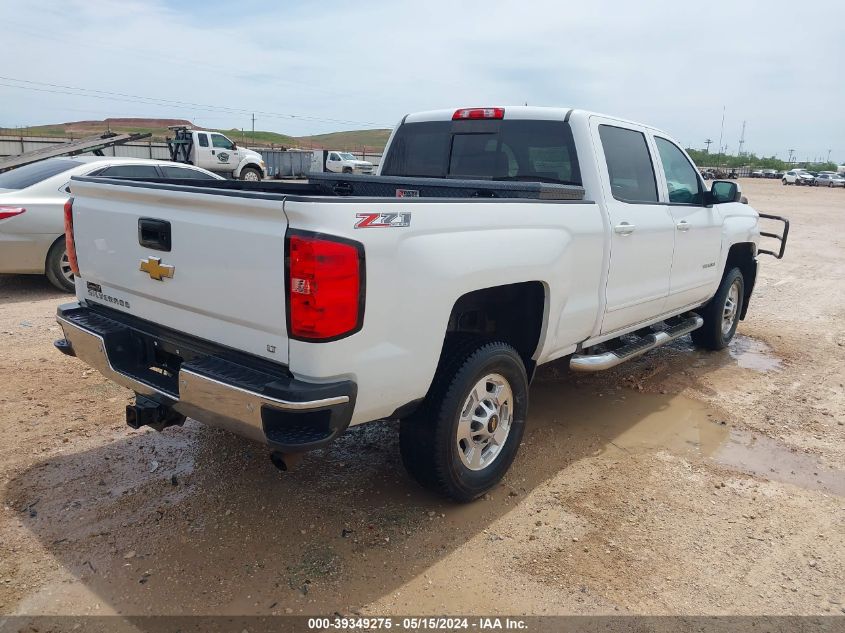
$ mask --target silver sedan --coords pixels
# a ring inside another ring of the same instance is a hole
[[[823,173],[815,177],[815,182],[816,186],[837,187],[845,187],[845,178],[838,174],[833,174]]]
[[[0,174],[0,273],[31,274],[45,274],[53,285],[66,292],[74,292],[74,282],[65,247],[63,207],[69,196],[68,188],[72,176],[82,175],[115,178],[148,178],[223,179],[217,175],[197,167],[157,160],[107,157],[75,157],[71,158],[52,158],[17,168]]]

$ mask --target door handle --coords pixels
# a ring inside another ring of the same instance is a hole
[[[214,155],[216,155],[216,151],[215,150],[211,150],[211,154]]]
[[[634,232],[636,226],[628,222],[624,221],[619,224],[613,227],[615,233],[625,236],[625,235],[629,235]]]
[[[678,231],[680,231],[685,232],[690,230],[691,226],[691,225],[687,220],[682,220],[676,224],[676,227]]]

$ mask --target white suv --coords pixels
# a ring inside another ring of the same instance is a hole
[[[796,185],[809,185],[811,186],[815,184],[815,177],[808,172],[802,169],[793,169],[786,172],[783,177],[782,180],[783,185],[793,184]]]

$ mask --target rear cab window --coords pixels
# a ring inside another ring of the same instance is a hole
[[[395,133],[381,174],[387,176],[424,177],[527,181],[534,181],[581,186],[581,176],[571,130],[567,121],[505,119],[498,120],[434,121],[403,123]]]
[[[17,190],[24,189],[59,174],[84,164],[85,162],[71,159],[49,159],[22,166],[0,174],[0,189]]]

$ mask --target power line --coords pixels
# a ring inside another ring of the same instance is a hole
[[[191,102],[98,90],[80,87],[27,80],[4,76],[0,76],[2,80],[26,84],[25,86],[2,83],[0,85],[11,88],[110,100],[168,107],[197,108],[215,112],[225,112],[235,115],[241,115],[254,113],[266,117],[310,121],[331,123],[391,127],[387,124],[301,115],[296,114],[249,110],[240,108]],[[36,87],[37,86],[46,86],[46,88]]]

